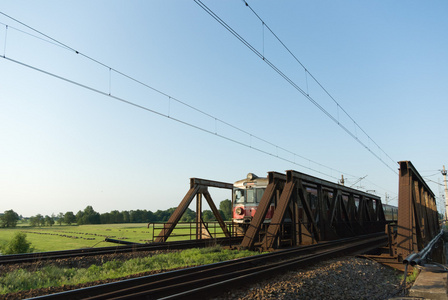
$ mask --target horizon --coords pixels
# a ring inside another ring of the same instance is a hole
[[[443,121],[448,110],[448,41],[445,37],[448,21],[445,16],[448,6],[445,1],[393,3],[383,0],[370,3],[315,1],[285,1],[281,5],[267,1],[248,1],[250,8],[240,1],[202,2],[256,50],[251,49],[194,2],[175,1],[171,2],[67,1],[63,3],[48,1],[33,2],[5,0],[0,11],[0,129],[0,212],[12,209],[19,214],[31,216],[81,210],[90,204],[97,212],[166,209],[179,205],[189,187],[189,179],[193,177],[232,183],[252,172],[263,178],[269,171],[295,170],[336,183],[343,175],[347,185],[379,195],[385,204],[398,205],[398,161],[410,160],[435,194],[439,211],[444,212],[443,178],[440,171],[446,163],[448,143],[443,134]],[[214,199],[230,199],[227,192],[213,191]],[[276,71],[270,63],[296,84],[298,89]]]

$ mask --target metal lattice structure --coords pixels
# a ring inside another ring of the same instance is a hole
[[[401,261],[410,254],[414,252],[418,252],[424,248],[440,231],[435,195],[428,186],[410,161],[400,161],[399,184],[399,201],[398,224],[396,242],[396,254]]]
[[[276,172],[268,172],[268,183],[250,223],[244,225],[244,235],[240,247],[247,249],[255,249],[272,250],[286,245],[291,246],[305,245],[380,232],[386,232],[389,238],[388,257],[398,262],[411,253],[420,251],[440,231],[436,204],[434,195],[410,161],[400,161],[398,227],[386,220],[380,197],[292,170],[288,171],[284,174]],[[231,233],[222,219],[208,191],[209,187],[222,188],[232,190],[233,184],[195,178],[191,178],[189,191],[157,237],[156,242],[165,242],[192,201],[196,196],[196,239],[207,238],[207,229],[202,219],[202,198],[205,198],[216,218],[225,236],[230,237]],[[273,205],[274,209],[272,218],[265,217]]]
[[[173,213],[158,236],[155,242],[166,242],[168,238],[195,197],[196,197],[196,239],[200,239],[210,237],[210,234],[205,224],[202,219],[202,197],[205,198],[223,232],[226,237],[230,237],[230,234],[208,190],[209,187],[228,189],[232,190],[233,186],[232,184],[196,178],[190,178],[190,188],[180,204]]]
[[[261,247],[265,250],[276,248],[283,244],[296,245],[305,245],[325,241],[365,234],[384,231],[386,223],[380,197],[327,181],[302,173],[290,170],[285,175],[274,172],[268,172],[269,183],[243,239],[241,247],[249,249],[256,247]],[[270,223],[263,227],[267,211],[271,203],[275,203],[275,211]]]

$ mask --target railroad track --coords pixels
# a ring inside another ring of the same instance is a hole
[[[98,248],[88,248],[72,250],[45,252],[24,254],[6,255],[0,255],[0,264],[28,263],[32,262],[56,259],[64,259],[82,256],[90,256],[111,254],[137,252],[138,251],[147,251],[168,250],[177,249],[198,248],[210,246],[211,244],[232,245],[239,244],[243,238],[239,237],[240,238],[224,238],[181,241],[160,243],[124,245]]]
[[[208,298],[226,289],[267,275],[286,270],[339,255],[357,252],[358,253],[384,246],[387,242],[387,236],[383,234],[375,234],[360,237],[343,239],[330,242],[324,242],[314,245],[293,248],[245,258],[168,272],[80,289],[38,297],[35,299],[87,299],[91,300],[108,299],[169,299]]]

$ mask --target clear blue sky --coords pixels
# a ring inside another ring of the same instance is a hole
[[[0,11],[106,65],[102,66],[62,47],[1,14],[0,16],[0,211],[11,209],[24,216],[82,210],[89,204],[97,211],[148,209],[153,211],[177,206],[189,188],[189,177],[231,182],[244,178],[249,171],[263,177],[269,171],[296,170],[335,182],[343,173],[348,185],[367,175],[357,186],[365,190],[373,190],[384,199],[386,192],[392,199],[391,204],[397,204],[398,188],[397,161],[410,160],[423,175],[436,182],[443,179],[438,170],[447,165],[448,57],[448,3],[444,1],[247,1],[250,5],[307,69],[392,160],[379,150],[318,86],[296,61],[288,54],[242,1],[202,1],[215,13],[290,78],[385,162],[386,166],[333,122],[321,111],[211,17],[193,1],[5,1],[0,6]],[[202,128],[212,133],[208,133],[14,63],[10,58],[44,70]],[[146,88],[111,70],[109,66],[166,94]],[[211,190],[216,203],[230,197],[230,193]],[[181,101],[210,115],[199,113],[169,98]],[[251,134],[243,134],[220,122],[226,122]],[[428,182],[434,193],[439,197],[439,185]],[[245,144],[272,154],[260,153]],[[260,142],[256,137],[269,141],[271,145]],[[280,147],[296,154],[285,153]],[[219,137],[224,136],[240,144]]]

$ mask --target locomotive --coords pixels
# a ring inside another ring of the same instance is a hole
[[[233,190],[233,214],[232,218],[235,224],[246,224],[250,223],[257,209],[259,203],[268,184],[268,178],[260,178],[252,173],[248,173],[247,178],[235,182]],[[266,216],[265,222],[270,222],[274,212],[274,204],[271,204]]]
[[[233,186],[233,213],[232,218],[233,222],[240,225],[249,224],[254,216],[264,192],[268,184],[268,179],[264,177],[261,178],[252,173],[248,173],[246,178],[235,182]],[[396,221],[398,216],[398,208],[387,204],[382,204],[386,220],[387,221]],[[264,222],[266,223],[270,223],[274,210],[275,205],[272,203],[266,215]],[[317,200],[317,194],[313,191],[309,191],[309,196],[312,204],[312,208],[315,208],[314,205]]]

